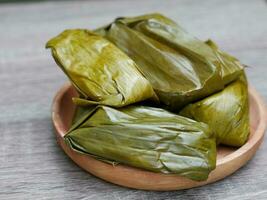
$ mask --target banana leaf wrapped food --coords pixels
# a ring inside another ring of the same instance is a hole
[[[209,125],[212,130],[214,130],[216,137],[217,144],[221,144],[238,147],[243,145],[247,141],[249,133],[249,112],[248,91],[246,78],[244,73],[239,79],[235,81],[230,84],[222,91],[218,93],[212,95],[202,100],[192,104],[187,105],[180,113],[182,115],[194,119],[194,120],[203,122]]]
[[[152,171],[157,172],[176,174],[195,180],[206,180],[210,171],[214,169],[216,165],[216,144],[212,132],[206,124],[194,121],[177,115],[160,108],[154,108],[146,106],[136,105],[127,106],[122,108],[114,108],[100,105],[93,108],[89,108],[87,113],[83,114],[79,119],[71,128],[65,137],[66,143],[73,149],[79,152],[96,156],[102,160],[109,160]]]
[[[64,138],[67,145],[75,151],[92,156],[102,161],[113,164],[120,163],[154,172],[179,175],[198,181],[207,180],[209,173],[216,167],[216,143],[239,147],[246,142],[249,132],[249,115],[247,83],[243,67],[236,58],[220,50],[216,44],[210,40],[204,42],[189,34],[173,21],[160,14],[150,14],[142,16],[118,18],[110,24],[94,31],[79,29],[65,31],[48,42],[46,47],[51,48],[54,59],[70,80],[81,97],[72,99],[77,106],[72,126]],[[172,110],[180,115],[172,113],[164,109]],[[153,100],[152,104],[147,100]]]
[[[54,59],[68,77],[74,86],[80,94],[82,98],[77,98],[73,100],[78,104],[102,104],[116,107],[120,107],[147,99],[151,98],[155,98],[155,94],[151,85],[138,70],[134,61],[109,41],[98,35],[87,30],[77,29],[75,30],[69,30],[65,31],[56,37],[52,39],[47,43],[46,47],[51,48]]]
[[[95,32],[107,38],[115,44],[132,58],[137,64],[139,69],[144,75],[153,87],[161,102],[167,106],[171,111],[177,111],[186,104],[203,98],[222,89],[225,85],[238,78],[243,68],[242,65],[236,64],[234,68],[224,64],[227,59],[227,64],[233,61],[226,56],[222,56],[217,48],[212,47],[204,42],[190,35],[174,22],[166,17],[159,14],[151,14],[147,15],[129,18],[119,18],[109,25],[105,27],[96,30]]]
[[[167,108],[173,111],[177,111],[183,106],[190,102],[209,95],[223,88],[222,80],[220,74],[220,69],[215,66],[211,63],[207,63],[204,59],[200,59],[196,56],[187,54],[186,52],[179,52],[165,44],[151,38],[125,25],[119,20],[112,24],[107,31],[105,36],[123,51],[129,55],[137,64],[138,68],[150,83],[161,101]]]
[[[238,77],[244,73],[242,64],[239,61],[239,60],[232,56],[220,50],[215,42],[211,40],[207,40],[205,43],[210,46],[213,50],[216,56],[220,62],[222,67],[221,66],[221,71],[223,79],[224,84],[226,85],[237,79]]]
[[[221,75],[223,80],[224,86],[235,80],[242,74],[243,68],[241,64],[237,59],[230,55],[220,50],[216,44],[211,40],[204,42],[193,36],[186,31],[176,23],[170,19],[160,14],[154,13],[156,14],[152,14],[129,18],[120,18],[121,21],[129,26],[133,26],[134,23],[134,29],[139,31],[150,37],[167,44],[175,49],[188,52],[190,54],[194,54],[202,57],[212,63],[216,66],[221,69]]]

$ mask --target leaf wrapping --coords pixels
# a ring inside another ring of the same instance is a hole
[[[216,66],[201,55],[180,45],[181,49],[174,48],[166,41],[161,40],[147,33],[144,28],[148,27],[152,24],[167,25],[171,28],[176,27],[174,23],[170,22],[167,18],[157,15],[151,15],[137,18],[126,18],[118,19],[104,30],[99,28],[96,32],[103,35],[115,44],[137,63],[138,68],[151,84],[162,103],[169,109],[173,111],[177,111],[183,106],[192,101],[202,98],[222,89],[223,86],[220,68]],[[155,25],[157,27],[157,33],[169,33],[166,28]],[[201,42],[210,52],[213,56],[213,52],[208,46]],[[195,49],[200,48],[196,44]]]
[[[206,124],[197,122],[171,113],[163,109],[144,106],[128,106],[117,109],[105,106],[98,106],[94,108],[89,108],[87,113],[82,115],[82,117],[74,124],[66,135],[65,140],[69,146],[78,152],[95,155],[101,158],[148,170],[155,172],[169,173],[176,174],[187,177],[194,180],[206,180],[210,171],[214,169],[216,165],[216,147],[215,140],[212,133]]]
[[[47,48],[51,48],[53,57],[61,68],[63,70],[77,90],[82,96],[82,98],[75,98],[74,102],[81,105],[102,104],[116,107],[120,107],[151,98],[156,98],[152,87],[149,83],[138,70],[134,61],[121,51],[114,45],[107,40],[100,36],[86,30],[78,29],[76,30],[69,30],[65,31],[56,37],[50,40],[47,44]]]
[[[132,58],[137,64],[139,69],[151,84],[162,103],[169,109],[173,111],[177,111],[186,104],[203,98],[222,89],[225,85],[238,78],[242,71],[243,67],[235,58],[219,50],[215,43],[210,40],[205,43],[189,34],[173,21],[162,15],[156,13],[141,16],[117,18],[114,22],[107,26],[97,29],[95,32],[105,37],[111,41]]]
[[[182,115],[194,119],[194,120],[203,122],[209,125],[210,128],[214,131],[216,135],[216,139],[218,144],[222,144],[239,147],[243,145],[247,141],[249,133],[249,108],[248,95],[247,82],[244,73],[239,79],[234,82],[230,84],[222,91],[218,93],[212,95],[202,100],[192,104],[187,105],[180,113]]]
[[[92,32],[84,29],[67,30],[49,41],[45,47],[50,48],[54,59],[73,84],[81,97],[72,99],[77,106],[72,126],[64,138],[66,143],[74,150],[81,153],[90,155],[97,159],[114,165],[120,163],[155,172],[180,175],[198,181],[207,180],[209,173],[216,167],[216,143],[239,147],[247,141],[249,130],[249,111],[247,83],[243,67],[236,58],[220,50],[216,44],[211,40],[204,42],[189,34],[172,20],[160,14],[155,13],[134,17],[124,17],[118,18],[113,22]],[[180,114],[169,113],[165,108]],[[163,108],[150,107],[146,105],[159,106]]]

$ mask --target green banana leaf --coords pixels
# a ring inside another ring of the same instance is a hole
[[[116,21],[124,24],[139,32],[144,34],[149,37],[177,50],[183,52],[191,56],[196,56],[204,61],[213,63],[219,67],[220,67],[220,63],[218,61],[211,48],[203,42],[187,32],[180,26],[176,23],[170,19],[158,13],[153,13],[151,14],[134,17],[119,18]]]
[[[186,104],[203,98],[222,89],[224,86],[237,79],[242,72],[243,68],[237,59],[219,50],[215,43],[211,41],[204,42],[191,35],[184,30],[172,20],[158,13],[133,17],[127,17],[117,18],[113,23],[95,30],[96,33],[105,37],[114,43],[122,50],[130,56],[137,64],[140,70],[152,85],[160,100],[163,103],[171,110],[176,111]]]
[[[65,137],[66,143],[73,149],[78,152],[93,155],[106,161],[121,163],[155,172],[169,173],[184,176],[191,179],[199,181],[206,180],[210,171],[214,169],[216,165],[216,144],[212,133],[206,124],[194,121],[171,113],[163,109],[144,106],[128,106],[117,109],[100,105],[93,108],[89,108],[87,113],[82,115],[71,128]]]
[[[75,30],[67,30],[49,41],[46,46],[47,48],[51,48],[53,57],[57,63],[69,78],[70,80],[82,97],[82,99],[76,98],[73,100],[78,104],[84,105],[97,104],[102,104],[116,107],[120,107],[151,98],[155,98],[155,94],[151,85],[138,70],[134,61],[110,42],[102,37],[86,30],[77,29]]]
[[[237,79],[243,72],[243,67],[239,60],[223,51],[219,50],[218,45],[217,47],[216,43],[211,40],[207,40],[205,43],[211,47],[216,55],[218,59],[221,63],[222,65],[221,69],[223,80],[225,85]]]
[[[132,29],[121,23],[117,22],[112,24],[107,33],[106,37],[113,42],[122,50],[130,56],[137,64],[138,68],[150,83],[161,101],[169,110],[176,111],[188,103],[207,96],[223,88],[223,85],[220,73],[220,69],[212,64],[200,59],[196,56],[177,51],[164,44],[152,39],[137,31]]]
[[[187,105],[180,113],[182,115],[193,119],[202,122],[207,123],[210,127],[215,132],[216,136],[216,140],[218,144],[223,144],[238,147],[243,145],[247,140],[249,133],[249,112],[248,91],[246,78],[244,73],[239,79],[234,82],[230,84],[222,91],[195,103]]]
[[[76,106],[75,109],[74,115],[72,121],[72,125],[74,125],[76,123],[82,118],[89,112],[90,112],[90,111],[95,109],[95,106]]]
[[[209,40],[204,43],[204,42],[193,36],[187,32],[181,27],[173,21],[162,15],[155,13],[157,14],[152,14],[129,18],[123,18],[119,19],[121,22],[126,24],[136,30],[143,33],[149,37],[166,44],[175,49],[179,51],[185,51],[189,54],[193,54],[204,57],[207,61],[211,62],[218,67],[221,68],[223,81],[225,85],[237,79],[242,72],[243,66],[239,63],[237,59],[230,55],[226,53],[219,50],[217,46],[213,41]]]

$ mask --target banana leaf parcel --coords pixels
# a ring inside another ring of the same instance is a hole
[[[52,49],[52,55],[57,63],[69,78],[72,83],[80,94],[83,99],[77,98],[73,100],[78,104],[102,104],[116,107],[120,107],[147,99],[152,98],[156,98],[152,87],[149,83],[138,70],[134,61],[110,42],[102,37],[86,30],[77,29],[75,30],[67,30],[51,40],[47,43],[46,47]]]
[[[211,40],[207,40],[205,43],[211,47],[221,64],[221,71],[223,79],[223,81],[225,85],[237,79],[243,72],[243,67],[239,60],[234,57],[230,55],[225,52],[221,51],[216,44],[216,43]]]
[[[203,122],[209,125],[211,129],[215,131],[217,143],[221,143],[227,145],[234,146],[238,147],[243,145],[247,140],[249,133],[249,113],[248,94],[248,90],[245,75],[242,75],[237,81],[233,82],[227,86],[224,90],[220,92],[210,96],[202,100],[187,106],[179,113],[182,115],[194,119],[194,120]]]
[[[242,65],[233,57],[219,50],[215,43],[210,40],[206,43],[189,34],[177,24],[163,15],[157,14],[142,15],[144,16],[119,18],[109,25],[98,29],[95,32],[105,37],[114,43],[122,50],[130,56],[137,64],[139,69],[152,85],[161,102],[170,110],[176,111],[185,105],[189,103],[203,98],[222,89],[227,84],[237,79],[243,69]]]
[[[127,25],[151,38],[166,44],[175,49],[179,51],[184,51],[191,55],[193,54],[199,57],[204,57],[207,61],[212,63],[219,68],[221,68],[221,75],[223,79],[224,85],[228,84],[239,77],[242,73],[243,66],[239,62],[236,58],[218,49],[218,47],[213,41],[209,40],[204,43],[204,42],[198,39],[187,32],[180,26],[170,19],[160,14],[154,13],[156,14],[152,14],[135,17],[127,18],[119,18],[118,20]]]
[[[105,36],[123,51],[129,55],[136,63],[138,68],[150,83],[158,96],[160,101],[169,109],[175,112],[188,103],[202,98],[222,89],[224,86],[221,75],[221,69],[210,62],[204,57],[181,49],[178,50],[171,48],[169,44],[160,42],[124,24],[122,20],[118,20],[111,24],[105,32]],[[101,29],[96,32],[101,32]]]
[[[197,181],[206,180],[210,171],[214,169],[216,165],[216,143],[212,133],[206,124],[194,121],[171,113],[163,109],[144,106],[137,106],[133,105],[117,109],[111,107],[99,105],[93,108],[89,108],[87,113],[84,115],[84,107],[82,116],[71,128],[65,137],[66,143],[73,149],[78,152],[92,155],[97,157],[102,160],[121,163],[155,172],[169,173],[183,176]]]

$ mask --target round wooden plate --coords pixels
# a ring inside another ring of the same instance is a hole
[[[77,96],[77,94],[74,89],[70,84],[67,84],[59,90],[54,99],[52,109],[52,118],[54,126],[56,130],[57,140],[59,144],[69,157],[82,168],[94,175],[109,182],[132,188],[148,190],[158,190],[163,191],[185,189],[203,185],[217,181],[231,174],[244,165],[255,153],[263,139],[267,121],[266,109],[262,100],[257,92],[253,88],[249,87],[250,105],[250,137],[246,144],[239,148],[231,148],[223,146],[218,146],[217,159],[217,168],[210,173],[208,180],[200,182],[195,181],[179,176],[151,172],[136,168],[120,164],[115,166],[97,160],[92,157],[78,153],[70,149],[64,142],[63,138],[70,126],[74,112],[75,106],[72,102],[72,97]]]

